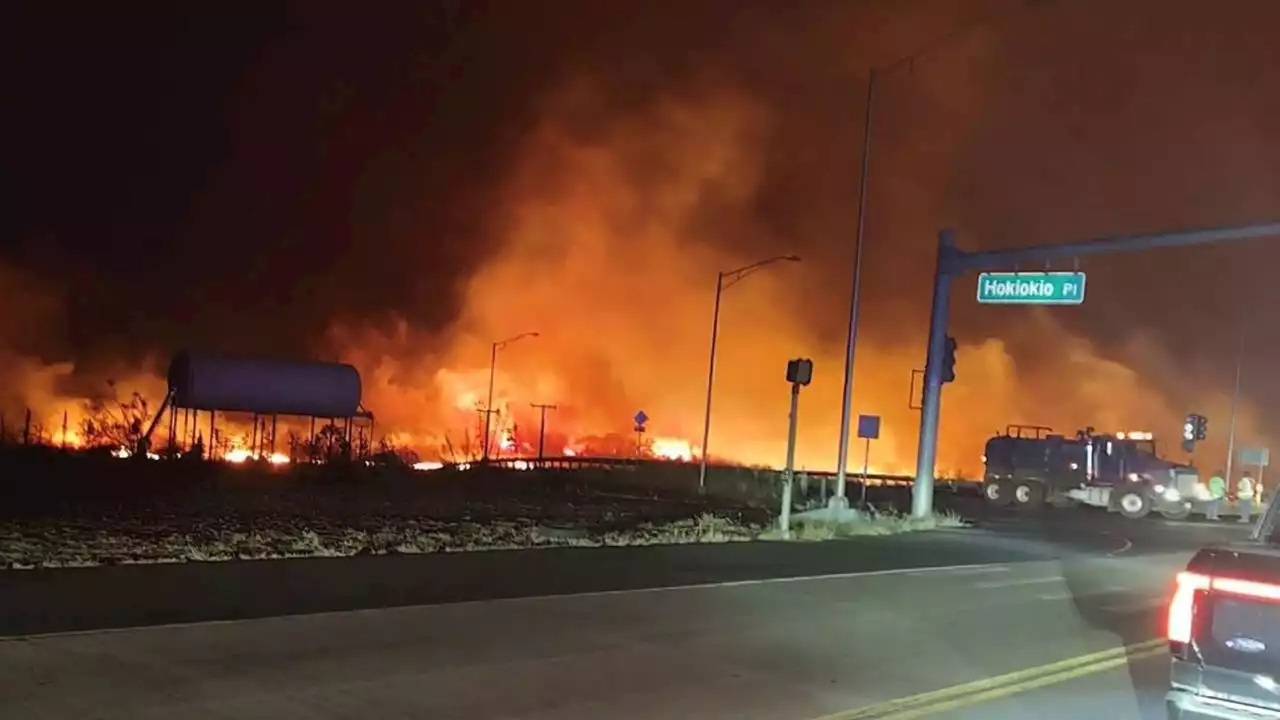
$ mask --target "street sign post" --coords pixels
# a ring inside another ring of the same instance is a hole
[[[1073,305],[1081,304],[1084,300],[1086,275],[1082,272],[985,272],[979,274],[977,288],[977,302],[985,304]]]
[[[1260,488],[1262,486],[1265,470],[1269,465],[1269,448],[1263,447],[1245,448],[1240,451],[1240,461],[1242,465],[1251,466],[1256,466],[1258,469],[1257,483]]]
[[[646,424],[649,418],[643,410],[639,410],[633,418],[635,424],[634,429],[637,435],[637,458],[642,457],[643,451],[643,435],[646,431]]]
[[[879,437],[881,420],[880,416],[874,415],[858,415],[857,437],[865,440],[864,453],[864,459],[862,477],[861,504],[865,510],[867,504],[867,491],[870,441]]]

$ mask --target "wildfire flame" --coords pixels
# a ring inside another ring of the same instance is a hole
[[[621,113],[612,106],[613,92],[576,77],[539,101],[537,115],[513,147],[511,163],[483,206],[494,236],[476,270],[458,284],[460,310],[444,333],[430,333],[407,318],[388,331],[358,318],[348,325],[335,321],[314,349],[357,365],[365,382],[365,405],[378,413],[378,427],[421,455],[423,469],[476,461],[487,424],[501,456],[525,458],[540,445],[545,456],[640,455],[686,462],[705,454],[716,460],[778,467],[786,456],[788,393],[780,373],[788,360],[801,352],[815,359],[813,382],[805,391],[795,457],[800,468],[835,469],[844,353],[830,334],[830,283],[847,283],[848,264],[819,240],[848,231],[847,212],[815,204],[784,241],[757,217],[776,186],[769,174],[785,133],[811,126],[778,121],[780,111],[745,89],[713,84],[669,88]],[[1187,376],[1172,354],[1136,330],[1126,345],[1100,350],[1045,311],[999,321],[1001,338],[975,334],[958,349],[958,380],[948,385],[940,423],[938,471],[979,470],[983,442],[1010,423],[1045,423],[1059,430],[1140,425],[1174,437],[1187,407],[1218,418],[1232,415],[1232,399],[1212,376]],[[863,447],[869,468],[913,471],[919,421],[911,369],[921,367],[928,304],[889,301],[867,314],[852,411],[882,417],[881,435]],[[3,386],[19,390],[0,411],[0,427],[11,440],[26,409],[39,413],[45,441],[79,447],[82,394],[66,381],[85,380],[70,363],[51,365],[6,351],[0,353]],[[804,249],[805,262],[770,266],[733,288],[719,314],[713,433],[705,448],[683,439],[702,436],[709,317],[716,273],[795,248]],[[0,296],[16,298],[0,314],[0,337],[26,337],[29,329],[57,325],[34,310],[58,305],[39,284],[0,265]],[[869,260],[905,297],[928,297],[929,263],[897,264],[887,252]],[[123,381],[156,406],[166,390],[159,362]],[[1255,409],[1245,403],[1239,420],[1242,434],[1264,441]],[[915,226],[877,246],[895,251],[911,237],[930,237],[936,228]],[[631,433],[633,416],[641,406],[651,417],[648,447]],[[540,334],[503,347],[497,356],[494,342],[536,329]],[[216,449],[229,462],[245,462],[248,450]],[[843,197],[838,187],[824,186],[805,197]],[[556,402],[558,410],[540,414],[529,402]],[[930,217],[913,199],[910,216]],[[824,174],[795,172],[809,184]]]
[[[652,440],[652,453],[655,457],[668,460],[687,462],[692,461],[695,455],[694,449],[688,441],[679,438],[657,437]]]
[[[281,465],[290,463],[290,458],[286,455],[279,453],[254,453],[247,449],[236,447],[228,450],[222,455],[222,459],[228,462],[237,464],[255,460],[264,460],[274,465]]]

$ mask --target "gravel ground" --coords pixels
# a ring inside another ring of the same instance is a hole
[[[609,529],[602,526],[556,527],[525,519],[479,523],[393,518],[370,519],[361,523],[339,522],[283,516],[258,516],[249,521],[235,518],[107,519],[96,521],[0,521],[0,568],[17,569],[176,562],[242,560],[370,554],[450,552],[553,547],[738,542],[757,538],[765,526],[706,514],[692,518],[656,523],[643,523],[627,529]]]

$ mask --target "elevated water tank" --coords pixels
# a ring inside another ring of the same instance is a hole
[[[255,359],[184,351],[176,355],[170,363],[167,379],[177,407],[205,410],[231,411],[333,418],[355,417],[360,409],[362,386],[358,371],[349,364]]]

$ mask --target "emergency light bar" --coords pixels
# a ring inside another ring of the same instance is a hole
[[[1154,438],[1153,433],[1144,431],[1135,431],[1123,432],[1116,432],[1116,437],[1119,439],[1142,440],[1153,440]]]

